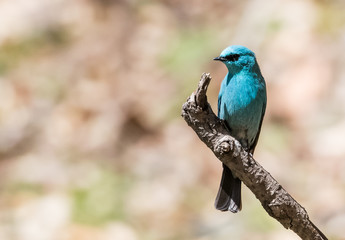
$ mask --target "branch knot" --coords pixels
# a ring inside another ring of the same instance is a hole
[[[214,151],[218,153],[219,155],[223,156],[223,155],[228,153],[233,150],[234,144],[233,146],[233,141],[232,137],[225,135],[217,141],[215,145]]]

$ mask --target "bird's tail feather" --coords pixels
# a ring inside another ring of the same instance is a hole
[[[223,164],[223,172],[221,181],[218,193],[215,201],[215,205],[216,209],[223,211],[230,211],[234,213],[235,213],[241,210],[241,183],[240,179],[236,178],[233,176],[231,171],[228,167]]]

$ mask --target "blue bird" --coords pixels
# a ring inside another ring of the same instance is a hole
[[[228,72],[221,84],[218,100],[218,117],[224,120],[227,127],[231,135],[240,142],[242,146],[252,155],[257,144],[266,107],[267,98],[266,93],[266,85],[257,62],[255,55],[252,51],[245,47],[237,45],[226,47],[219,56],[213,59],[223,62],[226,65]],[[223,170],[222,177],[218,193],[215,202],[216,209],[223,211],[230,211],[235,213],[241,210],[241,181],[233,175],[231,171],[227,166],[223,164]]]

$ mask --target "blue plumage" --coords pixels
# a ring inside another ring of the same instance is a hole
[[[257,143],[266,107],[266,86],[259,67],[256,60],[254,53],[244,46],[234,45],[227,48],[215,59],[223,62],[228,69],[228,73],[222,82],[218,98],[218,117],[224,120],[232,136],[236,138],[247,151],[253,153]],[[230,170],[223,164],[223,173],[220,186],[215,203],[216,208],[223,211],[227,211],[238,212],[241,208],[241,181],[233,176]]]

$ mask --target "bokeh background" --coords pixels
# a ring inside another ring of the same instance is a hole
[[[255,51],[268,87],[268,107],[255,157],[307,210],[312,220],[331,239],[345,239],[345,38],[345,2],[320,0],[249,0],[245,1],[157,0],[0,0],[0,240],[147,240],[300,239],[291,231],[286,230],[263,210],[259,202],[247,188],[243,186],[243,209],[239,214],[222,213],[215,210],[213,204],[218,188],[221,172],[221,164],[180,117],[182,104],[196,87],[202,72],[210,72],[213,78],[208,94],[210,103],[215,110],[220,83],[226,72],[225,65],[211,60],[230,44],[244,45]]]

